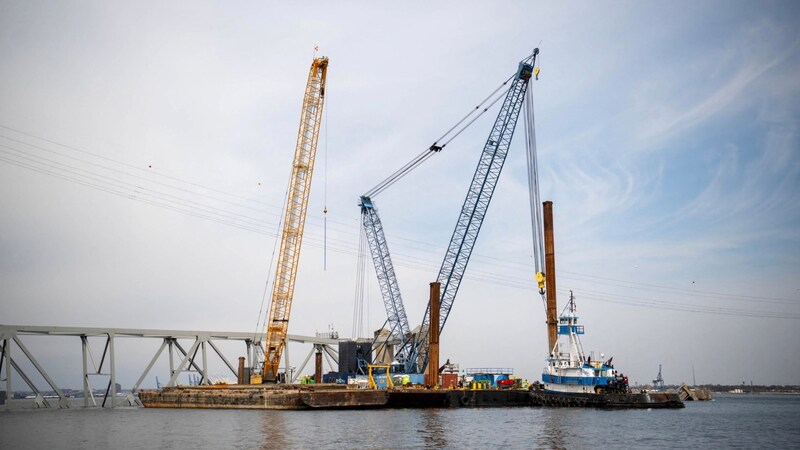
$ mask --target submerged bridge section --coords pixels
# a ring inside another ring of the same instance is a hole
[[[203,331],[105,328],[55,327],[43,326],[0,325],[0,379],[4,384],[6,395],[5,408],[10,409],[17,376],[34,394],[33,401],[37,407],[70,407],[69,399],[55,380],[45,368],[53,364],[44,357],[35,355],[25,343],[32,336],[73,337],[76,345],[80,344],[82,359],[83,407],[113,407],[118,399],[116,366],[120,357],[127,357],[115,351],[115,343],[121,339],[150,340],[160,340],[161,344],[144,367],[136,382],[124,396],[123,404],[131,406],[141,405],[137,394],[142,383],[165,352],[169,362],[169,381],[163,386],[175,386],[180,375],[184,373],[196,374],[199,384],[205,385],[212,384],[209,374],[209,356],[218,358],[231,372],[234,378],[238,375],[237,365],[232,364],[241,354],[246,355],[248,367],[252,367],[263,353],[260,341],[261,336],[252,333]],[[322,352],[333,371],[338,367],[338,340],[329,335],[303,336],[289,334],[286,341],[310,345],[311,349],[298,370],[292,371],[288,351],[284,353],[285,370],[288,377],[293,383],[315,352]],[[234,356],[226,356],[218,344],[225,341],[233,341],[242,343],[241,352]],[[47,398],[29,375],[39,375],[49,386],[55,397]],[[96,381],[98,377],[102,378],[102,396],[95,396],[92,380]],[[93,353],[90,343],[99,341],[103,349],[100,355]]]

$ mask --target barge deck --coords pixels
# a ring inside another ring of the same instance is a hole
[[[139,392],[139,398],[144,407],[155,408],[250,409],[279,410],[397,408],[501,407],[534,406],[529,390],[509,389],[491,389],[485,390],[404,388],[384,390],[353,389],[343,385],[326,385],[240,385],[210,386],[186,386],[170,387],[159,390],[143,390]]]

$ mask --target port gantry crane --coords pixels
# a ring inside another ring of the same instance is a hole
[[[538,68],[534,68],[539,51],[537,47],[531,55],[520,62],[516,72],[480,104],[432,145],[396,172],[361,197],[359,202],[362,214],[362,224],[365,230],[387,313],[390,332],[387,339],[398,339],[400,343],[396,358],[408,373],[424,373],[428,363],[428,352],[430,321],[430,302],[427,307],[419,332],[415,339],[411,334],[383,229],[372,198],[442,149],[478,118],[473,118],[462,128],[454,132],[474,113],[480,111],[483,105],[488,104],[478,115],[482,115],[492,105],[504,97],[500,96],[490,101],[504,86],[511,82],[489,136],[486,141],[437,278],[441,286],[439,324],[440,334],[449,315],[500,175],[523,104],[529,81],[534,74],[538,76]]]
[[[285,346],[306,216],[325,96],[325,91],[328,57],[316,57],[312,62],[305,91],[297,140],[289,186],[287,192],[280,247],[267,320],[262,382],[277,382],[279,364]]]

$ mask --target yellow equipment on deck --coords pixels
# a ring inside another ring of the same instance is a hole
[[[384,369],[386,378],[386,389],[393,389],[394,387],[390,372],[390,364],[368,364],[368,371],[369,389],[379,389],[379,387],[373,376],[373,369]]]

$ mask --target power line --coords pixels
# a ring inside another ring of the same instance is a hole
[[[152,175],[164,178],[197,187],[243,200],[267,205],[278,209],[282,208],[279,206],[271,205],[236,194],[215,188],[208,187],[197,183],[185,180],[172,176],[144,169],[142,167],[118,160],[102,155],[65,144],[21,130],[0,124],[0,128],[8,130],[61,147],[117,164]],[[27,143],[25,145],[33,145]]]
[[[278,233],[263,225],[263,219],[248,216],[163,192],[141,185],[113,178],[12,147],[0,144],[0,146],[12,151],[0,150],[0,161],[59,179],[132,200],[221,224],[274,237]],[[636,282],[561,270],[562,278],[626,288],[706,298],[797,305],[797,301],[784,298],[741,295],[702,290],[698,291],[649,283]],[[627,297],[615,294],[613,299],[594,291],[582,291],[600,301],[643,307],[758,317],[796,319],[796,315],[697,305],[687,305],[637,297]],[[527,275],[515,276],[507,272],[499,273],[480,269],[480,265],[470,268],[469,278],[479,282],[495,284],[499,282],[516,289],[531,290],[535,283]],[[130,174],[98,164],[8,137],[1,136],[9,140],[85,163],[91,166],[124,174],[191,195],[205,197],[224,202],[222,199]],[[395,253],[398,265],[416,270],[433,271],[437,266],[412,254]],[[519,271],[530,272],[530,265],[490,256],[476,254],[477,259],[491,261],[493,267],[504,267]],[[358,252],[348,240],[329,238],[331,251],[356,257]],[[422,248],[398,244],[415,252],[440,253],[441,249],[422,241],[398,236],[397,239],[413,244],[419,244]],[[233,197],[253,201],[244,197],[164,175],[157,174],[166,178],[182,182],[210,191],[224,193]],[[307,240],[309,246],[325,249],[326,237],[321,239],[310,232]],[[340,225],[347,230],[361,228],[351,223],[331,221]],[[264,211],[240,205],[234,205],[268,214]],[[76,148],[42,139],[65,148]],[[75,149],[90,155],[95,154]]]

